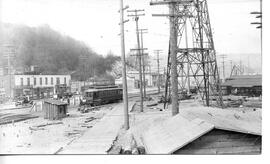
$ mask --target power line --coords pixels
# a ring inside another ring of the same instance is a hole
[[[143,72],[143,94],[144,92],[143,97],[146,98],[146,87],[145,72],[145,55],[146,55],[148,54],[144,54],[143,49],[144,48],[143,43],[143,34],[148,33],[148,29],[139,29],[141,36],[141,41],[142,55],[143,55],[142,58]]]
[[[177,6],[181,3],[185,3],[185,1],[174,1],[170,0],[172,1],[156,1],[150,2],[150,5],[168,5],[169,7],[169,14],[159,14],[155,16],[169,16],[170,22],[170,48],[171,72],[171,77],[172,95],[172,114],[173,116],[179,113],[178,94],[178,84],[177,65],[177,20],[176,15]]]
[[[160,62],[161,58],[160,60],[159,55],[162,51],[163,50],[154,50],[155,54],[156,52],[157,58],[155,59],[153,59],[157,61],[157,65],[158,69],[157,67],[158,71],[158,79],[157,83],[158,89],[158,93],[160,93]]]
[[[222,58],[223,72],[223,78],[225,81],[225,58],[227,58],[227,55],[223,54],[224,55],[218,55]]]
[[[124,126],[125,130],[128,130],[129,128],[129,122],[128,105],[128,98],[127,87],[126,70],[126,65],[125,60],[126,62],[125,55],[125,45],[124,28],[124,23],[128,21],[125,21],[124,19],[124,15],[123,11],[128,8],[128,6],[124,8],[123,7],[123,0],[120,0],[120,22],[121,42],[121,54],[122,70],[122,74],[123,92],[124,110]]]
[[[146,14],[140,14],[140,12],[144,12],[144,10],[140,9],[137,9],[133,10],[127,10],[127,12],[132,13],[134,14],[129,14],[128,17],[133,17],[135,18],[136,26],[137,43],[138,48],[134,50],[137,50],[137,55],[139,59],[139,70],[140,92],[140,99],[141,97],[140,104],[140,111],[143,112],[143,92],[142,87],[143,89],[142,84],[143,86],[142,77],[142,59],[141,61],[143,49],[141,48],[140,47],[139,27],[138,22],[140,16],[144,16]]]

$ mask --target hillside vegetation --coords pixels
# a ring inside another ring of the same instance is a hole
[[[106,76],[108,71],[109,73],[112,69],[112,65],[120,58],[109,52],[106,57],[96,53],[87,45],[68,36],[63,35],[56,31],[45,25],[38,27],[31,27],[20,25],[4,24],[3,32],[4,36],[4,43],[8,43],[14,45],[16,48],[16,57],[14,63],[15,67],[26,68],[32,65],[35,65],[39,67],[42,74],[54,74],[73,73],[72,76],[79,80],[83,80],[85,76],[87,78],[94,76]]]

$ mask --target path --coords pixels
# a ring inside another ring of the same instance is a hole
[[[69,145],[68,145],[58,152],[60,154],[107,154],[107,152],[111,147],[113,143],[113,142],[116,138],[120,129],[123,124],[123,105],[121,102],[119,105],[115,106],[111,112],[107,114],[91,129],[85,132],[83,136],[74,141]],[[129,102],[129,111],[131,110],[133,105],[134,105],[134,102]]]

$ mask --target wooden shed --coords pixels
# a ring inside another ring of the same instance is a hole
[[[67,111],[67,105],[69,105],[65,102],[63,102],[59,100],[45,100],[44,103],[43,108],[44,114],[44,118],[47,119],[52,120],[56,120],[66,117]]]

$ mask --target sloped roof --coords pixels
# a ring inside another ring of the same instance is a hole
[[[261,110],[247,112],[243,113],[239,111],[234,111],[232,110],[203,107],[192,107],[188,108],[182,108],[179,114],[164,121],[159,123],[155,124],[150,128],[142,134],[142,139],[145,146],[148,154],[170,154],[190,143],[209,132],[214,128],[224,130],[237,132],[257,135],[261,135]]]
[[[55,105],[67,105],[67,103],[59,100],[47,99],[48,100],[44,100],[44,102]]]
[[[180,115],[177,115],[163,122],[153,125],[149,130],[142,134],[142,138],[148,154],[170,154],[186,145],[212,130],[214,126],[200,119],[195,119],[191,121],[187,119],[186,119]]]
[[[257,135],[261,135],[261,109],[259,109],[255,111],[249,111],[244,113],[240,111],[237,111],[228,109],[224,109],[208,107],[187,107],[189,108],[184,108],[180,110],[180,115],[181,115],[186,118],[191,120],[194,119],[199,118],[215,126],[215,128],[219,129],[232,131],[244,133]]]
[[[241,76],[233,76],[227,79],[222,85],[223,86],[240,87],[249,87],[258,86],[262,86],[262,76],[260,75],[243,75]]]

